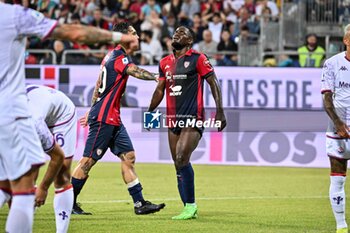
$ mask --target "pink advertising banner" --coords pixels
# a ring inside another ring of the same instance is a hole
[[[204,132],[203,136],[197,148],[192,155],[192,162],[199,164],[238,165],[261,166],[277,166],[300,167],[328,167],[328,158],[325,152],[325,132],[308,132],[306,131],[294,132],[290,130],[285,132],[268,132],[248,131],[244,132],[232,131],[220,133],[216,132]],[[137,157],[137,162],[146,163],[172,163],[168,143],[167,132],[154,129],[150,132],[146,131],[142,129],[143,125],[142,113],[139,108],[124,108],[122,111],[122,119],[132,141]],[[83,153],[85,143],[88,133],[88,129],[78,126],[78,139],[75,160],[80,159]],[[108,150],[101,161],[119,161],[119,159]],[[82,117],[89,108],[78,108],[78,115]],[[231,128],[229,124],[228,130]],[[323,113],[318,114],[323,115]]]
[[[228,125],[226,131],[222,133],[205,131],[196,151],[192,154],[192,162],[200,164],[243,165],[266,166],[319,167],[328,167],[328,159],[325,152],[325,132],[327,117],[322,110],[322,100],[320,92],[321,69],[228,67],[214,67],[222,88],[223,102],[227,115]],[[125,95],[128,108],[122,108],[122,120],[130,135],[137,155],[137,162],[162,163],[172,163],[168,145],[167,132],[154,130],[147,132],[142,130],[143,122],[141,108],[148,106],[153,92],[157,83],[152,81],[147,82],[130,77]],[[79,116],[83,115],[88,109],[95,83],[99,73],[99,66],[26,66],[26,82],[32,84],[41,84],[51,86],[64,92],[77,106]],[[89,129],[79,127],[75,161],[82,156]],[[207,85],[206,84],[204,94],[205,107],[215,107],[214,101]],[[101,161],[120,161],[108,151]],[[157,72],[157,66],[144,67],[153,72]],[[165,105],[163,100],[161,107]]]

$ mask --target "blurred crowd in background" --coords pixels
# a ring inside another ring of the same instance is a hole
[[[142,65],[157,64],[161,58],[172,52],[171,38],[175,29],[180,25],[185,25],[192,28],[196,34],[194,49],[204,53],[208,54],[213,65],[226,66],[236,66],[238,62],[237,53],[240,44],[243,40],[250,44],[260,39],[261,23],[267,24],[271,22],[278,22],[281,14],[281,0],[193,0],[54,0],[24,0],[23,4],[41,12],[49,18],[56,19],[61,23],[80,24],[111,30],[115,23],[126,21],[130,22],[137,31],[140,37],[140,52],[133,57],[134,62]],[[65,58],[64,64],[99,64],[104,56],[105,52],[97,52],[93,50],[106,50],[114,48],[114,44],[100,44],[88,45],[56,40],[39,41],[36,37],[28,38],[27,49],[50,49],[57,55],[56,64],[62,64],[62,55],[65,50],[79,50],[85,53],[71,54]],[[278,64],[271,61],[272,56],[265,56],[264,66],[305,66],[303,59],[290,60],[289,56]],[[26,64],[52,64],[52,57],[48,54],[37,54],[27,53]],[[317,54],[325,52],[323,48],[317,44],[317,35],[312,34],[307,40],[307,45],[300,45],[299,50],[312,51],[317,50]],[[322,54],[314,62],[313,66],[321,66]],[[313,0],[315,4],[325,2],[329,0]],[[298,4],[299,0],[284,0],[284,2],[291,2]],[[318,17],[319,13],[309,17]]]

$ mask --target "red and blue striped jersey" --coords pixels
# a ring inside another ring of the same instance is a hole
[[[100,75],[101,79],[101,83],[98,91],[99,96],[95,104],[91,108],[89,115],[89,119],[95,120],[101,122],[112,125],[118,126],[121,124],[120,111],[120,102],[121,98],[125,91],[128,78],[128,75],[126,74],[126,70],[129,65],[133,63],[131,59],[125,52],[121,46],[117,46],[114,50],[110,51],[104,58],[101,64],[101,71]]]
[[[168,123],[172,122],[181,118],[194,118],[198,120],[204,120],[204,110],[203,91],[204,79],[213,74],[214,70],[205,54],[189,49],[184,55],[177,58],[172,54],[165,57],[160,61],[159,70],[160,80],[166,80],[166,97],[167,119]],[[171,128],[171,125],[167,125]]]

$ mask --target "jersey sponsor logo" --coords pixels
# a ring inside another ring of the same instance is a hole
[[[339,81],[339,87],[342,88],[349,88],[350,87],[350,83]]]
[[[129,63],[128,58],[126,57],[122,59],[122,62],[124,65]]]
[[[347,67],[345,66],[340,66],[342,67],[338,70],[341,71],[348,71]]]
[[[167,64],[164,69],[166,69],[170,68],[169,64],[168,66]]]
[[[171,85],[169,88],[171,89],[171,92],[168,94],[171,96],[180,96],[182,93],[182,86],[179,85],[175,86]]]
[[[187,68],[189,68],[187,67],[191,64],[190,63],[189,61],[185,61],[184,63],[184,67]]]

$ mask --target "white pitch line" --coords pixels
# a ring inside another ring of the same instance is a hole
[[[258,196],[244,197],[240,197],[236,196],[238,197],[199,197],[195,199],[198,200],[206,201],[227,200],[255,200],[274,199],[323,199],[330,198],[327,196]],[[94,201],[90,201],[86,200],[88,201],[82,201],[82,203],[92,204],[107,203],[124,203],[133,202],[130,200],[103,200],[99,201],[99,200]],[[153,201],[178,201],[181,199],[178,197],[176,198],[155,198],[157,199],[149,198]]]

